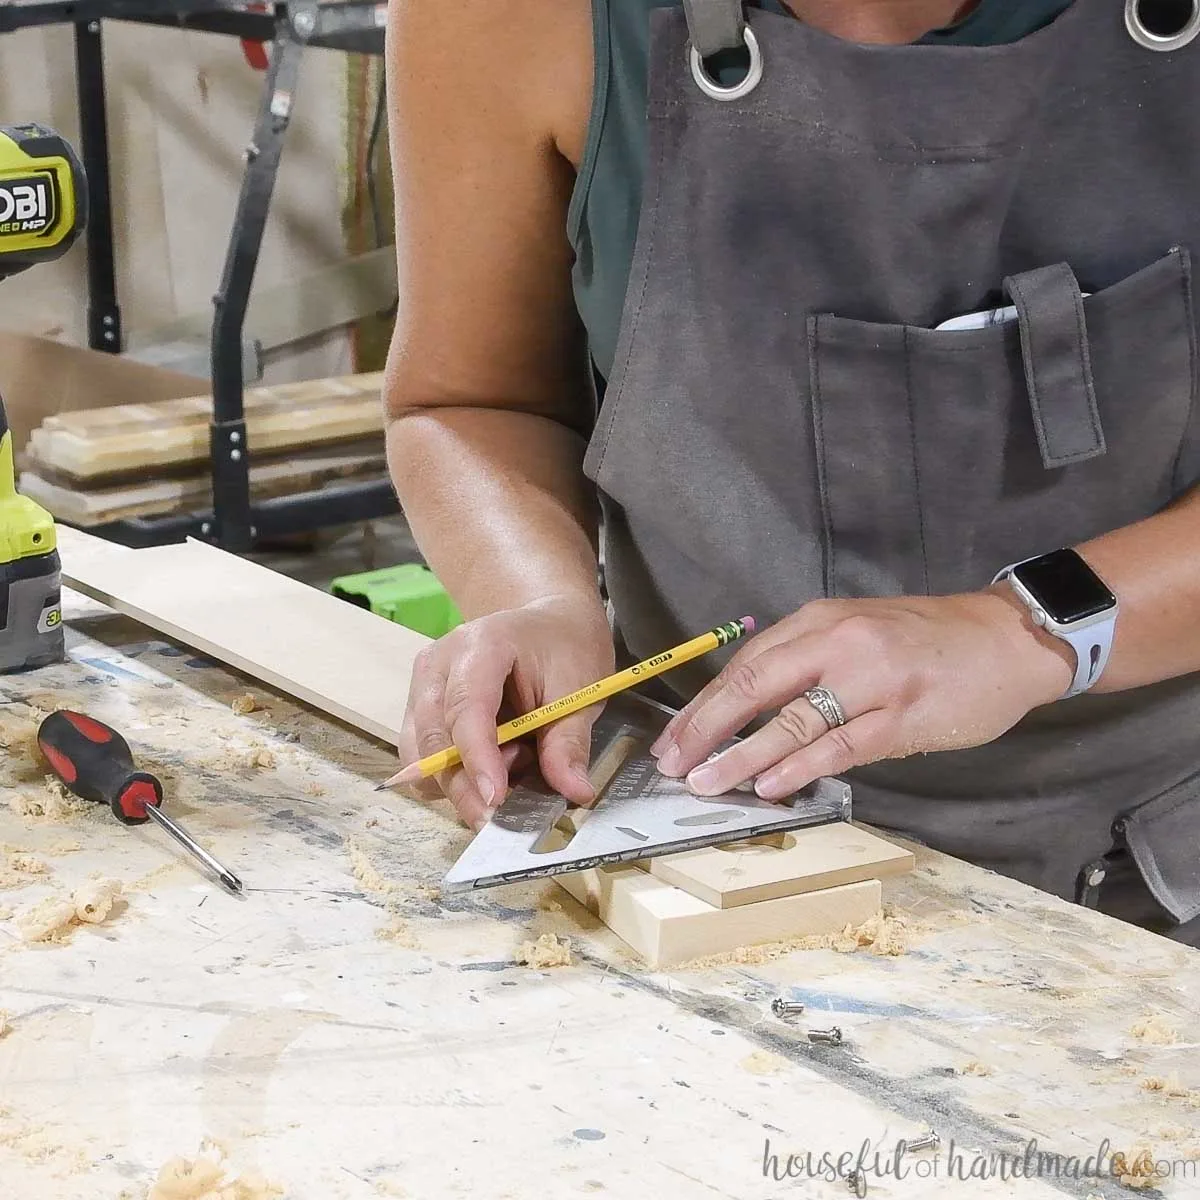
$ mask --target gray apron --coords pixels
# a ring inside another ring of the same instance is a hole
[[[1200,248],[1200,41],[1166,54],[1139,46],[1125,29],[1122,0],[1079,0],[1051,25],[1016,43],[985,48],[851,45],[788,18],[751,9],[748,22],[761,53],[762,80],[739,99],[716,99],[702,91],[688,62],[691,42],[707,51],[742,43],[742,7],[734,0],[694,0],[652,13],[647,181],[615,364],[585,464],[604,504],[606,581],[622,636],[633,653],[646,655],[745,611],[772,623],[814,598],[936,594],[983,588],[1008,563],[1147,518],[1200,480],[1195,316],[1189,248]],[[1179,923],[1200,915],[1200,675],[1117,695],[1085,695],[1041,708],[994,744],[879,763],[851,774],[857,816],[1070,899],[1083,865],[1126,845],[1160,905]],[[1020,319],[972,332],[934,331],[946,318],[1012,302]],[[708,663],[672,680],[685,697],[703,683]]]

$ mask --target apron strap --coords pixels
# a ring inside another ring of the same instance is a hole
[[[1021,347],[1033,419],[1044,466],[1051,469],[1101,456],[1107,451],[1093,385],[1081,291],[1071,268],[1063,262],[1005,278],[1004,287],[1017,310]]]
[[[702,59],[708,59],[720,52],[743,47],[745,20],[742,0],[682,0],[689,32],[690,42]]]

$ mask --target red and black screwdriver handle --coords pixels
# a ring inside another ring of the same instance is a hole
[[[136,825],[147,822],[146,805],[160,806],[163,798],[162,786],[154,775],[136,770],[129,746],[121,735],[103,723],[75,711],[61,710],[51,714],[40,725],[37,736],[38,745],[55,773],[72,793],[87,801],[107,804],[121,823]]]

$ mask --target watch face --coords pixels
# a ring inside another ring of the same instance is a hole
[[[1072,550],[1063,549],[1029,560],[1014,569],[1013,574],[1054,622],[1061,625],[1068,625],[1102,613],[1116,605],[1116,598],[1079,555]]]

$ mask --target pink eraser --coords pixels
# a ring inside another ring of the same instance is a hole
[[[756,624],[754,618],[751,616],[745,616],[740,619],[748,634],[754,634],[756,630]]]

